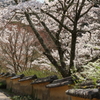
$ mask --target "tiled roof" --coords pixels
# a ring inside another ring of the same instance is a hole
[[[19,82],[28,80],[37,79],[37,76],[35,75],[32,76],[24,77],[23,78],[19,80]]]
[[[13,73],[9,75],[5,78],[12,77],[13,77],[17,74],[15,74]]]
[[[74,82],[71,76],[69,77],[68,77],[61,79],[54,80],[51,84],[46,85],[47,88],[59,87],[60,86],[71,84],[75,83]]]
[[[17,75],[11,78],[12,80],[15,79],[20,78],[20,79],[24,77],[24,74],[20,74],[22,75]]]
[[[1,75],[3,75],[5,73],[3,72],[1,73],[0,74]]]
[[[3,74],[1,75],[3,76],[0,76],[1,77],[7,76],[11,74],[8,72]]]
[[[69,89],[71,90],[67,90],[66,93],[67,94],[73,96],[84,98],[92,99],[95,98],[100,99],[100,94],[98,89]]]
[[[95,83],[93,80],[85,80],[87,81],[84,81],[78,85],[82,86],[89,85],[94,85]],[[96,83],[99,83],[100,83],[100,80],[97,80]]]
[[[78,84],[78,87],[81,88],[89,88],[100,87],[100,80],[98,80],[95,82],[94,83],[91,79],[90,81],[88,80],[86,81],[81,82],[83,83]]]
[[[47,82],[51,82],[56,79],[58,79],[56,75],[52,75],[54,76],[50,76],[43,78],[38,78],[33,82],[30,84],[35,84]]]
[[[84,81],[78,85],[82,86],[89,85],[94,85],[94,82],[92,81]]]

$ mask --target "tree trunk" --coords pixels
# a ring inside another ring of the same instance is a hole
[[[69,69],[72,69],[74,66],[75,53],[76,45],[76,41],[77,35],[76,37],[76,32],[72,34],[71,47],[70,60],[70,64]]]
[[[59,72],[61,73],[62,77],[66,77],[71,76],[71,75],[70,71],[66,70],[67,69],[60,67],[62,66],[57,66]]]
[[[60,73],[61,73],[62,77],[66,77],[69,76],[69,75],[66,70],[64,66],[60,66],[56,60],[55,60],[51,54],[49,49],[44,42],[43,39],[35,28],[32,22],[31,21],[29,14],[25,12],[25,17],[26,15],[27,21],[28,21],[30,26],[32,29],[34,33],[32,34],[35,34],[40,43],[43,48],[45,52],[44,53],[46,56],[55,67]]]

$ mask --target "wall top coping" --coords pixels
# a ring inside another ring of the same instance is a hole
[[[74,83],[73,79],[70,75],[70,77],[68,77],[61,79],[54,80],[51,84],[46,85],[47,88],[50,88],[62,86],[72,84]]]
[[[5,73],[3,72],[1,73],[0,74],[1,75],[3,75]]]
[[[1,77],[7,76],[11,74],[8,72],[3,74],[1,75],[3,76],[0,76]]]
[[[81,88],[89,88],[100,87],[100,80],[97,80],[96,83],[92,80],[88,80],[84,81],[82,83],[78,84],[78,87]]]
[[[78,88],[85,89],[92,88],[96,88],[100,87],[100,83],[96,83],[98,84],[91,85],[79,86],[78,87]]]
[[[49,83],[54,82],[52,81],[59,78],[55,75],[51,76],[50,76],[43,78],[38,78],[33,82],[30,84],[36,84],[40,83],[51,82]]]
[[[37,79],[37,76],[35,75],[31,76],[24,77],[21,79],[18,81],[20,82],[28,80]]]
[[[73,96],[84,98],[88,99],[92,99],[95,98],[100,99],[100,94],[98,89],[69,89],[71,90],[67,90],[66,93],[67,94]]]
[[[7,76],[5,77],[7,78],[17,76],[15,75],[17,74],[13,73]]]
[[[20,74],[22,75],[17,75],[11,78],[12,80],[15,79],[20,78],[21,80],[24,76],[24,74]]]
[[[89,85],[94,85],[95,83],[93,80],[86,80],[88,81],[84,81],[78,85],[82,86]],[[96,83],[99,83],[100,83],[100,80],[97,80]]]

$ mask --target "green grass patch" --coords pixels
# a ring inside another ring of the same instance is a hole
[[[33,68],[35,69],[28,69],[25,71],[18,73],[18,75],[23,74],[26,76],[30,76],[35,74],[36,76],[37,74],[37,77],[41,78],[53,75],[57,75],[59,77],[57,78],[62,78],[61,74],[58,72],[51,71],[47,70],[41,70],[37,69]]]

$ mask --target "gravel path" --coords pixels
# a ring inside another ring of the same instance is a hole
[[[10,96],[7,96],[1,89],[0,92],[0,100],[12,100],[8,97]]]

